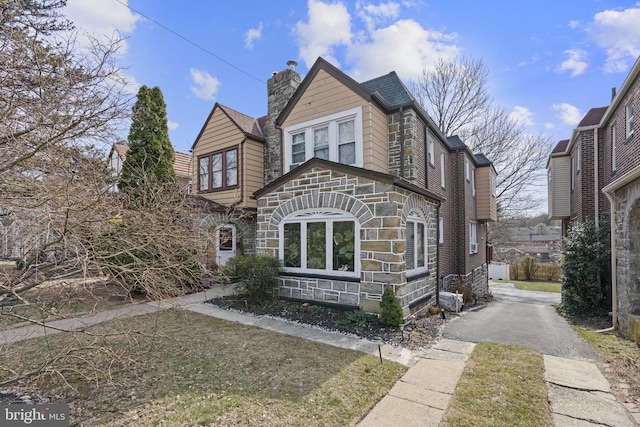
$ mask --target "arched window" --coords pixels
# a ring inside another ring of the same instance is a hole
[[[427,272],[428,261],[427,258],[427,228],[424,216],[416,210],[412,210],[407,216],[406,227],[406,267],[407,275],[410,276]]]
[[[284,219],[280,224],[280,256],[283,262],[284,271],[298,273],[336,275],[350,277],[359,277],[359,263],[357,262],[359,250],[359,225],[354,216],[349,213],[336,210],[309,210],[294,214]]]

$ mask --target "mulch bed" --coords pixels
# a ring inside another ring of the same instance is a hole
[[[414,350],[419,350],[429,348],[434,345],[441,336],[444,324],[458,315],[446,312],[444,320],[440,314],[432,315],[426,313],[411,320],[401,327],[389,327],[375,320],[364,323],[353,323],[353,315],[349,310],[281,299],[258,305],[250,305],[240,295],[216,298],[206,302],[222,309],[232,310],[257,316],[265,316],[283,319],[295,323],[308,325],[339,333],[353,335],[364,338]]]

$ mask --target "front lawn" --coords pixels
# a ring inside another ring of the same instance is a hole
[[[119,331],[130,331],[125,335],[113,335],[96,339],[96,344],[108,342],[113,353],[107,356],[78,352],[79,358],[70,358],[59,362],[56,366],[64,375],[67,386],[56,370],[28,386],[61,396],[64,402],[72,403],[72,424],[121,426],[140,425],[159,425],[330,426],[355,425],[388,391],[408,368],[386,360],[382,365],[377,357],[187,312],[167,310],[153,314],[96,326],[90,331],[98,334]],[[38,365],[48,353],[57,354],[64,348],[88,346],[95,339],[84,335],[59,334],[45,339],[29,340],[1,348],[0,382],[13,375],[9,370],[24,372]]]
[[[541,354],[532,350],[516,346],[487,343],[480,343],[474,348],[443,419],[442,426],[461,427],[482,427],[553,426],[553,420],[548,400],[547,389],[544,377],[544,362]]]
[[[521,281],[513,280],[508,283],[513,283],[516,288],[522,290],[527,290],[549,292],[561,292],[561,284],[558,282],[547,282],[525,281]]]

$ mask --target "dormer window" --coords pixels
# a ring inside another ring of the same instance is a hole
[[[361,107],[334,114],[285,128],[285,171],[291,170],[308,160],[315,157],[349,165],[362,167],[363,163],[362,132],[362,118]]]

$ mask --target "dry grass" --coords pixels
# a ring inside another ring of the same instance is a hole
[[[31,304],[17,303],[0,308],[0,330],[18,327],[30,324],[25,318],[40,322],[56,320],[68,317],[74,317],[119,307],[131,302],[131,298],[122,288],[99,279],[87,280],[80,278],[76,279],[70,279],[56,283],[46,283],[38,287],[25,292],[23,298]]]
[[[520,347],[487,343],[481,343],[475,346],[443,420],[442,426],[462,427],[467,426],[479,427],[554,426],[548,400],[546,384],[544,380],[544,362],[541,354],[532,350]]]
[[[382,365],[376,357],[352,351],[310,342],[297,338],[228,322],[192,313],[169,310],[130,319],[123,323],[102,324],[91,329],[94,333],[128,331],[127,335],[112,335],[101,340],[109,343],[113,353],[102,358],[96,356],[65,360],[65,384],[57,373],[41,377],[30,385],[61,396],[65,402],[72,402],[72,424],[125,426],[134,425],[233,425],[308,426],[355,425],[387,392],[406,370],[405,366],[385,361]],[[17,370],[27,371],[37,365],[48,353],[55,354],[70,346],[78,347],[88,342],[89,338],[60,334],[49,338],[46,344],[42,339],[26,341],[1,349],[3,362]],[[88,362],[104,367],[102,373],[94,377]]]
[[[621,401],[634,402],[640,406],[640,346],[636,343],[618,336],[612,333],[599,333],[589,327],[573,325],[580,336],[587,341],[598,354],[600,360],[599,366],[604,375],[611,384],[613,390]]]
[[[515,288],[522,290],[541,291],[546,292],[550,292],[561,293],[561,284],[558,282],[551,282],[529,281],[516,281],[514,280],[509,282],[514,284]]]

